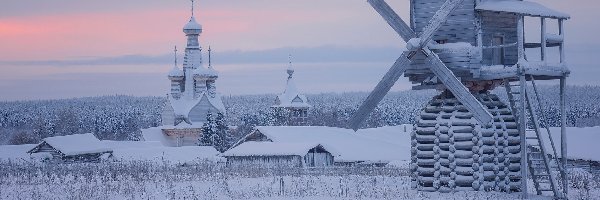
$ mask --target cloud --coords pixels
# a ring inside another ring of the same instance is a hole
[[[215,52],[212,56],[212,62],[219,65],[236,64],[284,63],[288,63],[288,55],[291,54],[293,58],[293,62],[306,63],[356,62],[377,62],[394,60],[396,56],[400,55],[403,49],[395,47],[352,47],[330,46],[323,46],[319,47],[287,47],[265,50],[243,51],[239,50],[235,51],[231,51]],[[110,57],[92,57],[77,59],[49,60],[38,60],[0,61],[0,66],[87,66],[110,65],[148,65],[153,64],[168,65],[173,63],[173,54],[164,54],[162,55],[126,55]],[[205,63],[207,62],[207,55],[204,55]],[[182,54],[177,58],[181,61]]]

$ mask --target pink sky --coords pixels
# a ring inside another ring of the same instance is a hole
[[[113,57],[128,55],[146,55],[155,56],[169,54],[174,45],[185,46],[185,36],[180,30],[190,16],[189,1],[135,0],[125,2],[116,0],[74,2],[67,0],[46,1],[40,2],[33,0],[5,0],[0,7],[0,61],[34,61]],[[289,1],[267,0],[232,0],[228,1],[210,0],[200,0],[196,6],[197,20],[205,27],[200,42],[206,47],[211,44],[217,58],[220,52],[265,50],[288,47],[318,48],[324,46],[336,46],[352,48],[373,47],[403,47],[403,43],[365,0],[301,0]],[[162,95],[168,87],[168,81],[162,76],[173,66],[151,65],[110,65],[88,66],[83,64],[67,66],[26,66],[0,65],[0,92],[7,93],[0,100],[56,98],[113,94],[151,95]],[[250,64],[225,64],[216,67],[222,72],[219,80],[220,90],[223,94],[276,93],[283,88],[278,85],[286,77],[260,77],[266,74],[277,74],[281,69],[274,65]],[[314,75],[314,72],[304,72],[316,77],[298,77],[301,90],[313,93],[352,90],[342,85],[354,85],[353,90],[368,91],[394,61],[393,57],[389,59],[346,70],[347,75],[334,82],[327,82],[332,74]],[[588,39],[594,38],[599,29],[595,20],[600,17],[596,9],[599,3],[593,0],[568,1],[560,0],[535,0],[548,6],[572,14],[573,19],[568,21],[567,41],[574,47],[585,46],[594,52],[584,51],[593,56],[598,52]],[[62,92],[46,94],[34,85],[55,83],[57,79],[67,82],[71,81],[78,87],[90,87],[90,92],[69,92],[69,84],[57,84],[56,87],[65,87]],[[156,80],[150,84],[121,80],[124,84],[106,86],[102,83],[103,77],[93,81],[86,80],[112,74],[116,80],[130,74],[145,82]],[[408,20],[408,0],[387,0],[404,19]],[[272,81],[248,86],[256,89],[239,90],[239,85],[242,77],[262,78]],[[305,66],[305,70],[316,70],[330,65],[335,68],[349,63],[316,63]],[[569,63],[591,64],[579,55],[574,55]],[[360,76],[371,66],[377,66],[369,77]],[[397,89],[409,89],[408,82],[401,80]],[[585,76],[580,84],[598,84]],[[258,70],[247,70],[254,67],[261,68],[265,74],[256,74]],[[17,82],[29,82],[30,88]],[[284,56],[280,65],[286,65]],[[80,78],[68,76],[76,73]]]

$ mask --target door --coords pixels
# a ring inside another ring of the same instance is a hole
[[[493,52],[492,55],[492,65],[504,65],[504,48],[496,48],[496,47],[504,44],[504,37],[500,36],[494,36],[492,39]]]

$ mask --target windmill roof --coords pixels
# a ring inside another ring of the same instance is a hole
[[[529,16],[553,18],[566,19],[570,18],[570,15],[548,8],[538,3],[528,1],[510,0],[488,0],[486,1],[482,1],[480,4],[476,6],[476,10],[482,10],[499,12],[503,12],[516,13],[525,15]]]

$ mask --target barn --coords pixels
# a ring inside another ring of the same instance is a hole
[[[268,142],[277,143],[299,143],[320,144],[326,147],[330,150],[334,149],[337,154],[334,158],[334,164],[342,166],[359,164],[362,165],[370,165],[383,166],[392,161],[408,161],[410,158],[410,135],[407,131],[413,130],[404,126],[394,126],[369,129],[362,129],[356,132],[350,129],[318,126],[259,126],[232,146],[234,147],[240,146],[250,142],[261,142],[256,145],[269,145]]]
[[[250,167],[254,166],[261,167],[326,167],[334,165],[334,155],[322,145],[313,143],[293,143],[271,142],[258,142],[250,141],[241,144],[227,151],[220,156],[227,158],[227,167]]]
[[[43,157],[51,160],[65,162],[98,162],[102,156],[106,154],[108,155],[112,154],[112,150],[95,137],[92,133],[88,133],[86,134],[80,134],[50,137],[43,139],[43,141],[28,151],[26,152],[31,155],[35,154],[39,157]]]

